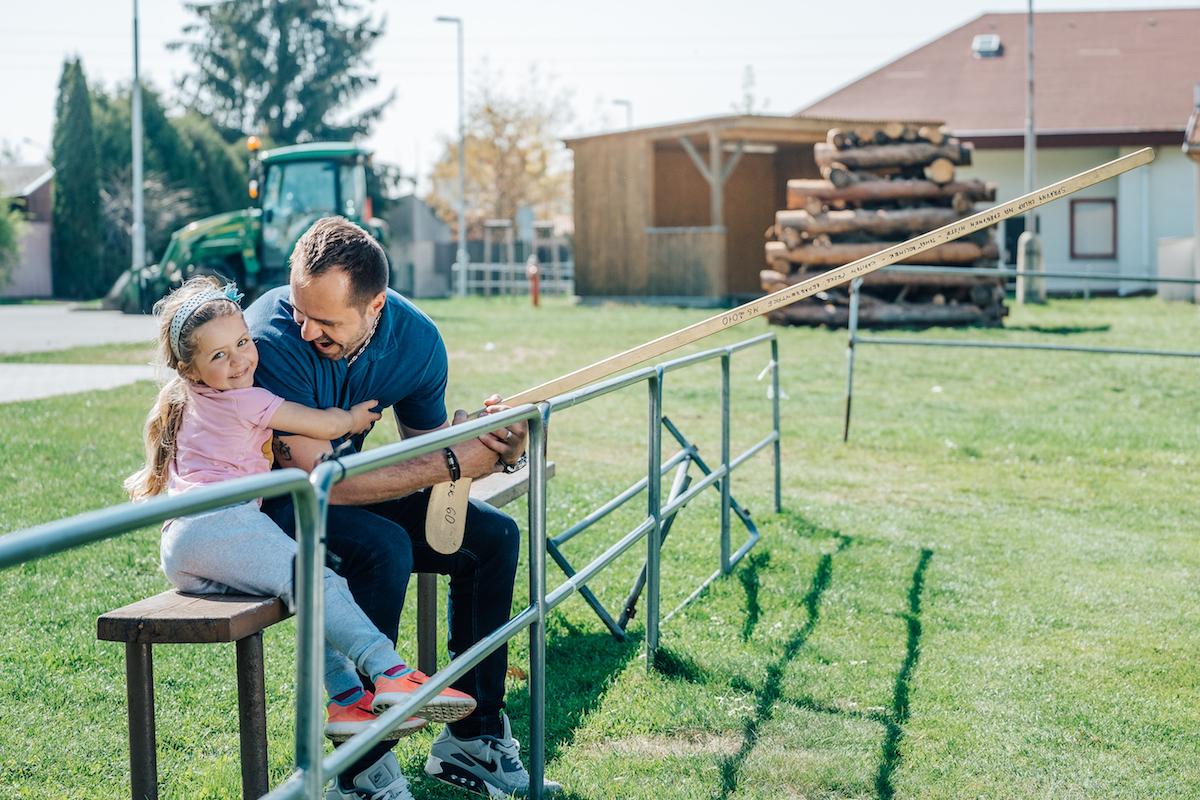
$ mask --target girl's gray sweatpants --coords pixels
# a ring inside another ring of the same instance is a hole
[[[169,521],[161,536],[161,564],[168,580],[181,591],[200,594],[227,593],[278,596],[294,612],[294,557],[298,545],[252,502]],[[331,698],[362,685],[357,672],[373,677],[403,662],[397,655],[392,643],[373,625],[354,600],[345,580],[327,567],[324,571],[325,625],[325,686]]]

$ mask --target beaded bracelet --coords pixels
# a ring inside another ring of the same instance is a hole
[[[457,458],[451,448],[445,447],[443,451],[452,481],[458,481],[461,477],[461,469]]]

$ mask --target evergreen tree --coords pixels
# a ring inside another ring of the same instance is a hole
[[[228,143],[252,134],[281,145],[313,140],[346,139],[368,132],[392,97],[355,115],[344,114],[360,95],[377,84],[379,78],[370,72],[366,53],[383,31],[382,22],[376,24],[360,2],[349,0],[245,0],[223,3],[188,2],[187,9],[196,18],[183,29],[188,38],[170,45],[188,50],[198,71],[182,82],[189,106],[212,121]]]
[[[207,121],[192,114],[169,118],[159,94],[150,86],[142,86],[145,236],[151,264],[165,251],[171,233],[198,218],[247,206],[245,167],[238,155],[246,150],[226,144]],[[101,269],[110,283],[130,266],[132,218],[131,133],[131,99],[129,86],[112,91],[92,90],[93,108],[97,143],[100,190],[104,203]]]
[[[55,177],[52,247],[53,287],[56,296],[78,298],[98,296],[109,288],[105,277],[98,268],[101,236],[101,214],[96,145],[90,97],[81,63],[76,59],[65,61],[59,84],[52,148]]]
[[[247,187],[248,180],[247,167],[250,156],[243,143],[226,144],[208,120],[192,112],[172,120],[172,125],[188,148],[190,175],[187,180],[195,195],[196,205],[205,214],[214,214],[247,207],[250,203]]]
[[[12,270],[18,263],[21,252],[20,243],[24,222],[23,214],[18,210],[9,208],[7,203],[0,203],[0,288],[4,287],[11,277]]]

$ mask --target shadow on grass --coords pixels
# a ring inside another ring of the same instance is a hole
[[[553,628],[547,632],[546,708],[546,760],[551,762],[561,749],[573,740],[575,729],[580,726],[585,715],[598,707],[601,697],[611,682],[640,651],[642,636],[631,630],[624,642],[617,642],[607,631],[582,629],[561,618],[553,623]],[[528,736],[529,700],[528,691],[510,689],[508,696],[508,711],[514,726],[524,728],[521,732]]]
[[[751,553],[746,560],[745,565],[738,572],[738,578],[743,587],[746,597],[746,615],[741,634],[743,642],[749,641],[759,620],[761,613],[761,608],[758,597],[760,582],[759,571],[769,566],[770,558],[769,552],[764,551],[759,553]]]
[[[661,646],[655,650],[654,659],[655,670],[665,678],[699,684],[709,683],[710,675],[691,658],[668,647]]]
[[[774,705],[780,699],[782,683],[786,668],[805,644],[819,620],[821,598],[831,582],[833,556],[849,547],[853,539],[835,531],[828,531],[838,541],[835,551],[821,556],[802,602],[806,611],[806,621],[788,640],[780,657],[768,667],[763,686],[754,693],[756,701],[754,714],[744,725],[742,744],[738,752],[721,763],[721,800],[727,800],[738,787],[742,767],[757,743],[762,726],[772,718]],[[819,530],[809,523],[807,530]],[[804,519],[789,515],[795,519]]]
[[[921,602],[924,588],[925,572],[933,555],[931,550],[923,549],[911,580],[908,596],[908,609],[904,617],[907,624],[906,656],[896,677],[891,714],[891,719],[885,723],[886,732],[882,750],[881,762],[875,783],[877,795],[881,800],[891,800],[895,794],[892,777],[900,762],[900,744],[903,737],[903,727],[909,719],[909,694],[911,678],[920,656],[921,620]]]
[[[802,710],[842,717],[869,720],[883,725],[885,733],[879,766],[874,783],[878,800],[893,800],[895,793],[893,777],[901,761],[900,747],[910,712],[909,695],[912,677],[920,657],[921,609],[927,569],[934,552],[927,548],[922,549],[911,578],[907,599],[907,610],[901,614],[907,625],[906,654],[895,680],[891,708],[865,711],[829,705],[810,697],[787,699],[779,695],[785,669],[808,639],[819,619],[821,597],[831,581],[833,556],[857,542],[867,542],[818,525],[793,512],[785,512],[785,519],[797,535],[806,538],[833,538],[837,543],[835,551],[822,556],[803,601],[808,615],[804,625],[793,634],[779,659],[769,666],[763,686],[757,690],[743,680],[735,679],[732,687],[756,696],[755,714],[745,725],[740,752],[721,763],[721,800],[727,800],[737,789],[743,764],[756,744],[762,726],[771,719],[774,704],[779,700]],[[758,584],[757,565],[751,564],[738,576],[746,588],[748,617],[752,611],[756,622],[760,612],[757,601]],[[692,662],[676,654],[671,654],[673,672],[689,680],[698,680],[700,673]]]
[[[1111,330],[1111,325],[1106,324],[1086,326],[1047,326],[1033,324],[1035,325],[1021,325],[1017,326],[1005,325],[1003,330],[1012,331],[1024,331],[1057,335],[1066,335],[1107,332]]]

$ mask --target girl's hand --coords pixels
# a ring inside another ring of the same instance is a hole
[[[373,423],[381,418],[381,413],[376,413],[373,409],[377,404],[377,400],[369,400],[353,405],[349,412],[351,416],[351,422],[350,433],[356,434],[370,429]]]

